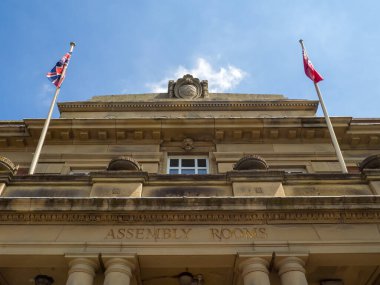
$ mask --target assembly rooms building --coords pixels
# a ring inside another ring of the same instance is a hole
[[[168,93],[152,94],[97,96],[87,101],[58,103],[61,118],[52,120],[35,175],[28,175],[28,170],[44,122],[43,118],[0,122],[0,285],[7,285],[102,285],[330,285],[380,285],[380,119],[360,119],[348,117],[333,117],[332,121],[349,173],[342,174],[324,119],[315,115],[319,102],[312,100],[294,100],[278,95],[209,93],[208,81],[186,76],[168,82]]]

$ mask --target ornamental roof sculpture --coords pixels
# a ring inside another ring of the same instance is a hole
[[[170,98],[190,99],[201,98],[199,97],[208,98],[208,81],[203,79],[201,82],[198,78],[194,78],[191,74],[187,74],[180,78],[176,80],[178,81],[170,80],[168,83],[168,94]]]

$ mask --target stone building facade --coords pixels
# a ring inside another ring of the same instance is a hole
[[[380,119],[360,119],[348,117],[333,117],[332,121],[349,171],[348,175],[341,173],[324,119],[316,116],[318,101],[288,99],[281,95],[209,93],[207,81],[187,75],[175,81],[168,81],[168,93],[152,94],[96,96],[88,101],[59,103],[60,118],[52,120],[36,173],[28,176],[28,169],[45,120],[41,119],[27,119],[20,121],[0,121],[0,285],[52,284],[63,285],[175,285],[339,285],[380,285]]]

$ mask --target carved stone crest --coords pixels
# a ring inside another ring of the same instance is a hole
[[[186,151],[191,151],[194,147],[194,141],[190,138],[185,138],[182,143],[182,148]]]
[[[171,79],[168,83],[168,91],[169,97],[174,98],[174,97],[182,99],[193,99],[203,97],[208,97],[208,81],[206,80],[201,81],[197,78],[194,78],[191,74],[187,74],[175,82]]]

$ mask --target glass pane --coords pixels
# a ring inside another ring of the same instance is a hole
[[[206,159],[198,159],[198,167],[206,167]]]
[[[170,159],[170,166],[173,167],[178,167],[179,165],[179,159]]]
[[[195,167],[195,160],[193,159],[182,159],[182,167]]]
[[[176,169],[170,169],[169,172],[169,174],[178,174],[178,170]]]
[[[195,170],[193,169],[182,169],[182,174],[195,174]]]
[[[198,174],[207,174],[207,170],[205,169],[199,169],[198,172]]]

